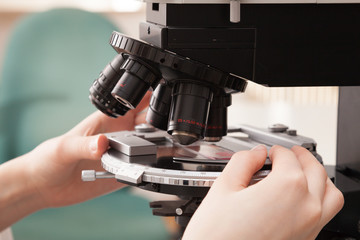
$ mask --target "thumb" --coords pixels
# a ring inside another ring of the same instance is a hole
[[[256,147],[249,151],[241,151],[234,154],[225,168],[219,177],[219,181],[224,181],[224,185],[234,191],[238,191],[248,187],[252,177],[264,164],[267,156],[267,150],[264,145],[260,145]]]
[[[107,137],[104,135],[98,135],[94,136],[65,136],[59,145],[60,151],[62,157],[65,162],[74,162],[85,159],[90,160],[99,160],[104,152],[108,149],[108,145],[109,143]]]

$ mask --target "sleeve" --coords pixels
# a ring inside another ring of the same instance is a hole
[[[0,232],[0,240],[14,240],[13,235],[11,229],[12,228],[8,228],[4,230],[5,231]]]

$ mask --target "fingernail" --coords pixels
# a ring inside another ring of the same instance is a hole
[[[90,143],[90,150],[94,152],[96,152],[98,148],[98,144],[99,136],[97,136],[93,138]]]
[[[255,146],[255,147],[250,150],[252,151],[262,151],[266,150],[266,148],[262,143],[261,145]]]

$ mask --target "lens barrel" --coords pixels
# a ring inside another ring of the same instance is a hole
[[[215,95],[212,102],[210,107],[205,136],[204,140],[210,142],[216,142],[221,140],[223,136],[227,135],[227,107],[231,105],[231,96],[232,95],[223,93],[221,94]]]
[[[166,84],[159,84],[156,88],[152,95],[150,102],[149,108],[147,112],[146,119],[147,122],[158,129],[167,130],[168,123],[169,117],[169,113],[171,104],[172,92],[172,88],[170,85]]]
[[[212,91],[206,86],[190,82],[179,82],[174,87],[173,91],[169,122],[168,129],[168,133],[172,135],[177,141],[183,145],[188,145],[198,140],[203,138],[205,133],[209,110],[213,95]]]
[[[105,114],[109,116],[115,118],[124,115],[130,109],[125,106],[119,103],[111,94],[111,92],[114,87],[123,73],[121,69],[122,64],[126,61],[122,54],[118,54],[104,69],[100,74],[98,78],[93,82],[93,84],[90,88],[90,93],[89,97],[92,103],[101,111]]]
[[[120,79],[116,84],[112,91],[112,96],[118,100],[123,105],[130,109],[135,109],[151,86],[154,90],[161,79],[161,75],[158,70],[148,64],[140,59],[132,57],[129,57],[122,66],[122,68],[124,71]]]

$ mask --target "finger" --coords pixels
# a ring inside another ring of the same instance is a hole
[[[328,177],[326,172],[324,168],[310,152],[306,149],[302,147],[298,146],[294,146],[291,150],[294,152],[302,167],[304,173],[307,179],[308,185],[308,189],[311,194],[315,194],[320,200],[322,202],[324,198],[326,184]]]
[[[66,135],[74,135],[89,136],[100,133],[104,133],[117,131],[128,130],[133,130],[136,122],[135,118],[137,114],[145,109],[149,104],[151,96],[151,92],[147,92],[142,100],[139,104],[136,109],[131,110],[124,116],[116,118],[112,118],[106,115],[99,111],[95,112],[89,116],[68,132]]]
[[[323,211],[322,216],[320,221],[321,227],[325,226],[342,208],[344,204],[344,199],[343,194],[339,191],[341,190],[337,189],[330,179],[328,178],[326,182],[326,187],[325,194],[323,202]]]
[[[60,141],[57,147],[57,151],[59,155],[62,158],[63,162],[77,162],[84,159],[93,160],[99,160],[104,152],[108,149],[108,145],[109,143],[107,138],[103,135],[98,135],[89,137],[77,136],[63,136]]]
[[[152,94],[152,92],[150,91],[148,91],[143,98],[136,108],[133,110],[132,111],[136,114],[142,111],[149,106],[150,101]]]
[[[138,114],[137,115],[135,119],[135,125],[141,124],[142,123],[146,123],[146,119],[147,111],[144,111]]]
[[[74,135],[89,136],[97,134],[98,133],[97,129],[101,128],[102,117],[103,119],[106,115],[104,114],[99,111],[96,111],[90,115],[79,123],[64,135]]]
[[[143,114],[141,113],[149,104],[149,103],[151,96],[151,92],[148,91],[142,100],[136,108],[127,112],[124,116],[119,117],[116,119],[110,118],[106,116],[101,118],[101,129],[102,129],[101,133],[105,133],[110,132],[128,130],[133,130],[136,124],[136,119],[138,114]],[[98,133],[100,133],[99,130]]]
[[[272,162],[272,171],[270,174],[278,172],[283,173],[285,173],[291,176],[291,175],[296,173],[297,172],[302,171],[302,167],[294,153],[290,150],[281,146],[274,146],[270,149],[269,153],[269,157]]]
[[[138,124],[136,120],[138,116],[139,115],[143,115],[144,109],[149,106],[149,102],[151,97],[152,92],[148,91],[135,109],[128,111],[125,116],[119,118],[119,121],[121,121],[121,124],[112,126],[108,125],[109,127],[107,130],[107,132],[115,131],[114,128],[117,131],[126,130],[133,130],[136,125]]]
[[[224,185],[224,186],[236,191],[242,190],[242,189],[247,187],[249,184],[253,175],[264,165],[267,155],[267,150],[264,145],[260,145],[250,151],[243,151],[235,153],[219,177],[219,181],[221,181]]]

